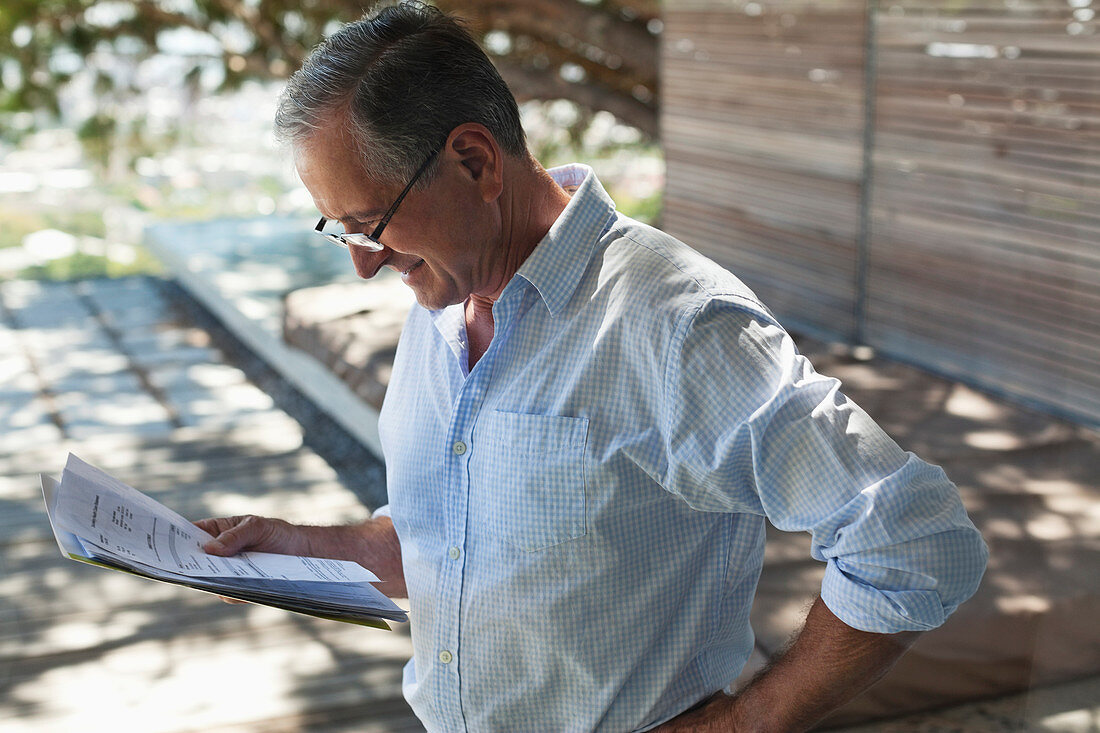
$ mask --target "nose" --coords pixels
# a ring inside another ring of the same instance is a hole
[[[356,273],[360,278],[367,279],[373,278],[381,268],[389,257],[392,252],[387,248],[375,251],[349,243],[348,248]]]

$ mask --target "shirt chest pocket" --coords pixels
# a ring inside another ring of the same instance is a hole
[[[484,519],[486,532],[525,551],[533,552],[583,536],[586,531],[586,505],[584,459],[588,428],[588,418],[580,418],[513,413],[497,411],[482,417],[477,430],[478,444],[472,452],[470,468],[476,513]]]

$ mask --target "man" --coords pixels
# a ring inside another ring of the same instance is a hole
[[[384,266],[397,270],[418,299],[402,334],[380,422],[390,506],[360,526],[306,527],[254,516],[200,521],[218,538],[207,550],[223,555],[250,548],[357,560],[383,577],[387,594],[409,598],[414,657],[406,667],[403,690],[429,731],[801,730],[878,678],[921,630],[935,627],[976,588],[985,564],[985,547],[943,472],[902,451],[828,379],[816,374],[771,314],[739,280],[674,239],[620,215],[590,170],[576,165],[547,173],[527,152],[515,101],[485,56],[457,23],[428,6],[403,5],[374,11],[321,44],[287,86],[275,123],[324,219],[340,221],[357,274],[370,279]],[[721,691],[738,675],[754,644],[748,614],[762,562],[765,516],[781,529],[812,532],[812,555],[828,564],[822,589],[797,640],[752,685],[734,697]]]

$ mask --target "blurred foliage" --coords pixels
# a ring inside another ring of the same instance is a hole
[[[154,218],[194,219],[255,214],[259,198],[275,203],[285,192],[285,182],[270,174],[257,174],[245,185],[223,173],[214,185],[181,182],[165,172],[135,175],[141,159],[162,160],[166,150],[199,142],[195,125],[149,111],[163,90],[191,102],[240,87],[248,80],[281,80],[297,69],[311,47],[345,22],[357,19],[372,0],[3,0],[0,4],[0,141],[30,140],[25,133],[55,128],[57,119],[76,134],[86,160],[96,167],[95,196],[75,194],[71,204],[17,209],[12,202],[0,206],[0,249],[19,246],[29,233],[54,228],[78,237],[105,238],[102,201],[110,200]],[[659,0],[433,0],[436,5],[466,20],[520,100],[544,111],[556,106],[555,115],[533,115],[532,152],[551,163],[616,156],[624,146],[652,150],[657,130],[657,43],[661,29]],[[157,265],[144,254],[126,265],[96,254],[80,252],[20,272],[21,276],[54,279],[111,276],[150,271]],[[651,222],[659,206],[659,195],[638,201],[622,196],[622,211]],[[608,134],[608,113],[636,130]]]
[[[109,160],[117,125],[115,119],[104,113],[100,112],[84,120],[77,129],[77,137],[83,144],[86,152],[91,159],[105,167]]]
[[[160,274],[163,269],[160,263],[142,248],[137,248],[137,258],[132,262],[121,263],[104,256],[78,252],[66,257],[52,260],[42,265],[37,265],[25,268],[18,273],[17,277],[30,280],[72,280],[90,278],[108,277],[112,278],[143,274]]]
[[[107,147],[96,142],[123,133],[119,121],[122,102],[144,92],[143,64],[154,57],[172,56],[182,64],[178,77],[198,95],[236,88],[246,79],[284,78],[297,68],[313,45],[344,22],[360,17],[366,2],[349,0],[3,0],[0,17],[0,115],[32,111],[60,114],[59,91],[79,75],[94,91],[96,106],[81,124],[81,135],[94,158],[106,161]],[[660,29],[660,0],[438,0],[435,4],[466,19],[520,99],[569,99],[588,110],[606,109],[653,139],[657,131],[657,39]],[[29,124],[25,113],[18,124],[1,125],[8,133]]]
[[[50,229],[59,230],[79,238],[94,238],[102,241],[106,234],[102,211],[89,209],[62,210],[55,208],[32,210],[0,207],[0,249],[21,246],[25,237],[32,233]],[[102,255],[78,251],[70,255],[4,274],[26,279],[67,280],[89,277],[119,277],[137,274],[159,273],[162,267],[143,247],[133,247],[134,257],[132,261],[121,261]]]
[[[40,213],[9,209],[0,209],[0,248],[21,246],[24,237],[28,234],[48,227],[45,221],[45,217]]]
[[[642,198],[637,198],[621,192],[613,191],[609,192],[616,204],[616,209],[627,216],[652,226],[659,227],[663,199],[662,192],[658,190],[649,196]]]
[[[101,238],[105,236],[105,226],[101,211],[85,210],[68,210],[50,209],[38,211],[0,207],[0,248],[20,246],[25,236],[33,232],[45,229],[57,229],[78,236],[91,236]]]

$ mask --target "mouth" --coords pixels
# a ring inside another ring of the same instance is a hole
[[[424,264],[424,260],[420,260],[401,272],[401,274],[403,277],[407,276],[418,268]]]

